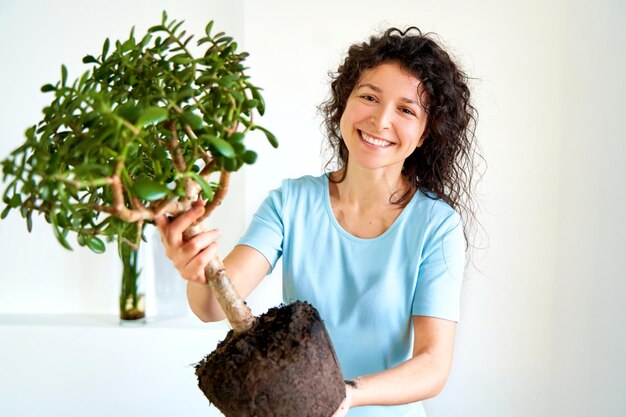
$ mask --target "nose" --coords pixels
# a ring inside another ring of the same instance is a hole
[[[390,128],[393,114],[393,109],[386,106],[385,107],[381,107],[372,115],[371,122],[374,127],[381,131]]]

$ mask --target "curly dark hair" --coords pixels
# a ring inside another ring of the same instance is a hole
[[[336,162],[339,172],[338,178],[328,175],[332,182],[342,182],[345,178],[349,152],[340,133],[340,121],[350,95],[364,71],[389,62],[397,63],[420,81],[422,92],[427,95],[425,109],[427,116],[426,135],[422,146],[417,148],[404,162],[402,172],[410,184],[409,190],[391,202],[404,207],[416,191],[420,190],[430,198],[443,200],[463,217],[465,238],[468,243],[468,231],[476,219],[473,196],[475,161],[476,156],[482,160],[475,142],[475,131],[478,115],[470,100],[469,78],[442,47],[433,39],[434,33],[423,34],[416,26],[403,30],[391,27],[380,36],[372,36],[368,42],[351,45],[344,61],[335,73],[330,73],[331,81],[330,98],[321,104],[319,109],[322,113],[332,156],[326,165],[327,170],[331,162]]]

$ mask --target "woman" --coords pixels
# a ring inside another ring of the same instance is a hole
[[[325,322],[346,380],[346,398],[334,416],[356,416],[424,416],[420,401],[441,392],[452,364],[455,329],[459,314],[459,297],[465,261],[466,239],[462,220],[471,220],[471,183],[474,151],[473,134],[476,112],[469,101],[467,77],[429,35],[423,35],[416,27],[403,31],[393,28],[365,43],[353,45],[331,84],[331,98],[322,105],[330,144],[335,153],[337,170],[321,176],[286,180],[280,188],[271,192],[254,217],[248,231],[224,261],[226,272],[244,299],[272,269],[279,257],[283,256],[283,296],[286,303],[300,299],[314,304]],[[200,206],[170,223],[164,217],[156,222],[162,234],[167,253],[188,283],[188,299],[193,312],[203,321],[223,320],[224,316],[204,277],[203,267],[217,252],[218,230],[207,231],[184,243],[181,233],[203,213]]]

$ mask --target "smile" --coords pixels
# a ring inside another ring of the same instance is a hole
[[[360,135],[363,140],[364,141],[369,144],[378,147],[388,147],[394,145],[394,143],[389,141],[371,136],[366,133],[362,131],[359,131]]]

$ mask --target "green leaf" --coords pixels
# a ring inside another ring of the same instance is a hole
[[[225,87],[229,87],[232,83],[240,78],[239,75],[233,74],[218,78],[217,83],[221,86]]]
[[[170,29],[172,34],[176,34],[176,32],[184,22],[182,20],[178,22],[175,20],[173,20],[170,24]],[[184,32],[175,36],[179,37],[177,38],[181,38],[184,36]]]
[[[258,107],[260,102],[256,99],[246,100],[246,105],[249,109],[253,109]]]
[[[165,27],[161,25],[157,25],[149,28],[148,31],[150,33],[152,33],[165,30]]]
[[[102,58],[103,60],[105,59],[109,49],[110,45],[110,42],[108,37],[103,44],[102,54]]]
[[[82,62],[86,64],[93,63],[98,63],[98,61],[94,56],[90,55],[85,55],[87,56],[83,57]]]
[[[55,236],[60,244],[64,247],[69,250],[73,250],[72,248],[66,240],[67,230],[60,230],[59,227],[57,220],[57,215],[51,212],[50,219],[53,226],[53,231]]]
[[[25,131],[25,136],[30,140],[35,140],[36,136],[36,126],[32,126]]]
[[[242,158],[245,163],[250,164],[254,164],[256,161],[257,157],[257,153],[251,150],[247,150],[243,155]]]
[[[121,51],[123,52],[127,52],[134,48],[135,46],[135,41],[134,37],[131,37],[122,44]]]
[[[135,124],[143,113],[145,111],[141,107],[131,102],[128,102],[123,104],[116,107],[115,112],[125,119],[129,122]]]
[[[93,237],[87,241],[87,245],[94,253],[99,254],[105,252],[105,245],[103,241],[97,237]]]
[[[16,208],[20,206],[22,203],[22,199],[20,194],[15,194],[11,199],[9,203],[9,204],[12,208]]]
[[[177,92],[176,96],[178,101],[187,100],[185,99],[191,98],[194,94],[194,89],[190,87],[186,87]]]
[[[224,43],[228,43],[233,41],[233,38],[229,36],[225,36],[218,38],[216,42],[217,44]]]
[[[236,154],[238,155],[242,155],[245,151],[246,149],[243,143],[231,143]]]
[[[254,99],[258,101],[258,105],[256,106],[258,111],[261,116],[264,115],[265,111],[265,103],[263,98],[260,93],[259,89],[250,85],[250,89],[252,93]]]
[[[8,215],[11,209],[11,206],[6,206],[0,215],[0,219],[5,219]]]
[[[142,199],[149,201],[157,200],[165,197],[170,194],[170,190],[162,184],[151,180],[140,180],[142,179],[136,181],[133,185],[132,189],[135,194]]]
[[[168,111],[166,109],[158,107],[147,107],[137,121],[136,124],[138,126],[145,126],[151,124],[158,123],[166,119],[168,115]]]
[[[155,159],[156,161],[154,162],[158,162],[163,163],[168,160],[168,153],[166,149],[162,146],[156,146],[151,153],[151,157]]]
[[[205,28],[205,32],[207,36],[210,36],[210,33],[212,29],[214,22],[213,20],[207,24]]]
[[[199,130],[203,128],[204,124],[203,119],[199,116],[195,114],[190,111],[185,111],[183,114],[183,118],[185,122],[186,123],[194,130]]]
[[[258,129],[262,131],[265,135],[270,143],[274,148],[278,148],[278,142],[275,136],[268,130],[267,129],[257,125],[255,125],[254,129]]]
[[[48,92],[54,91],[57,89],[51,84],[46,84],[41,87],[41,92],[45,93]]]
[[[107,165],[86,163],[75,168],[74,172],[75,176],[80,177],[87,175],[95,175],[106,176],[104,177],[110,176],[113,172],[113,167]],[[91,149],[89,147],[85,149]]]
[[[84,86],[87,82],[89,78],[89,72],[87,71],[88,72],[84,72],[80,79],[79,85],[82,86]]]
[[[237,170],[237,162],[233,159],[224,159],[223,162],[223,167],[228,171],[232,172]]]
[[[148,45],[152,38],[152,35],[149,34],[145,36],[144,37],[141,42],[141,47],[144,48]]]
[[[64,86],[66,85],[67,77],[67,69],[65,65],[62,65],[61,70],[62,78],[61,85]]]
[[[230,158],[234,158],[235,154],[233,147],[226,141],[224,139],[213,136],[207,135],[203,135],[202,138],[207,140],[210,144],[214,146],[219,153],[225,157]]]
[[[212,39],[208,37],[202,37],[197,41],[197,45],[199,46],[205,43],[213,41],[212,40]]]
[[[200,186],[202,190],[203,195],[208,201],[212,201],[214,195],[214,191],[210,185],[206,180],[196,173],[195,172],[191,172],[190,174],[193,178]]]
[[[186,64],[190,63],[194,60],[185,53],[181,53],[170,58],[169,61],[174,63],[177,64]]]
[[[53,230],[57,239],[62,246],[71,251],[74,249],[69,244],[66,239],[64,232],[60,232],[56,227]]]
[[[241,132],[236,132],[228,137],[229,142],[238,143],[244,142],[243,141],[245,137],[245,134]]]
[[[69,223],[67,217],[62,213],[58,213],[57,216],[57,222],[60,227],[65,228],[69,227]]]
[[[244,96],[240,91],[233,90],[231,93],[235,99],[236,103],[240,103],[244,101]]]

